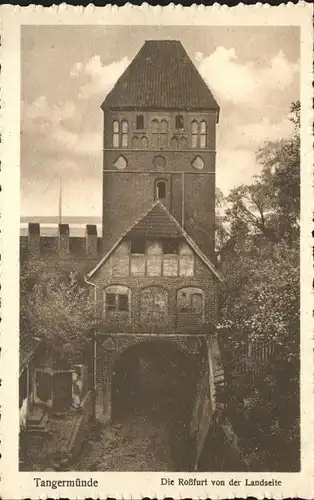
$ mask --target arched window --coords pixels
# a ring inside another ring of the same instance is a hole
[[[121,144],[123,148],[127,148],[128,146],[128,122],[125,120],[123,120],[121,124],[121,132],[122,130],[121,139]]]
[[[207,125],[205,121],[202,121],[200,124],[200,148],[206,148],[207,130]]]
[[[142,149],[147,149],[148,147],[148,142],[147,137],[143,136],[144,137],[141,137],[140,141],[140,145]]]
[[[165,180],[157,180],[155,186],[155,197],[158,201],[158,199],[163,200],[166,198],[167,192],[167,181]]]
[[[192,148],[197,148],[198,144],[198,122],[194,120],[191,125],[191,144]]]
[[[186,287],[178,290],[177,295],[177,316],[179,323],[186,324],[204,323],[205,307],[205,295],[203,290],[199,288],[193,287]]]
[[[116,120],[114,121],[113,122],[113,146],[114,148],[118,148],[120,144],[119,145],[120,140],[119,142],[120,125],[118,121]]]
[[[176,137],[172,137],[171,142],[170,141],[171,148],[176,149],[178,149],[178,139]]]
[[[104,291],[104,314],[107,320],[111,320],[109,319],[115,320],[124,319],[124,321],[128,321],[130,317],[130,313],[131,309],[130,305],[131,299],[131,290],[125,286],[119,285],[112,285],[107,287]]]
[[[184,127],[184,120],[182,115],[177,115],[175,118],[175,128],[178,130],[182,130]]]
[[[159,129],[159,124],[158,120],[153,119],[151,125],[151,132],[152,148],[158,148]]]
[[[140,320],[143,325],[148,325],[152,323],[158,325],[166,322],[168,318],[168,292],[164,288],[153,286],[141,290],[140,299]]]
[[[139,140],[137,136],[133,136],[132,141],[132,149],[138,149],[139,145]]]
[[[162,120],[160,123],[160,130],[159,143],[159,147],[164,148],[168,146],[168,124],[166,120]]]

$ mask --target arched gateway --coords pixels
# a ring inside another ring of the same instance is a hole
[[[164,335],[140,334],[136,335],[122,334],[114,335],[99,334],[97,337],[97,382],[96,405],[96,415],[98,419],[106,423],[110,422],[112,418],[113,388],[113,381],[117,365],[120,364],[119,369],[127,373],[129,365],[125,363],[125,370],[121,359],[132,351],[136,356],[138,351],[137,347],[141,348],[139,351],[145,354],[145,352],[152,353],[155,349],[155,358],[158,363],[158,355],[163,359],[166,352],[170,361],[171,359],[167,350],[171,352],[174,363],[179,359],[183,368],[198,374],[198,379],[200,379],[201,375],[207,368],[206,339],[206,335],[193,336],[189,335]],[[161,365],[164,360],[160,358]],[[161,345],[164,350],[160,349]]]

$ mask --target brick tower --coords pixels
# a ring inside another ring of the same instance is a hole
[[[167,40],[163,41],[147,41],[120,78],[101,106],[104,112],[103,163],[103,239],[105,252],[158,198],[208,257],[212,259],[214,252],[215,201],[215,135],[219,112],[219,107],[212,94],[179,41]]]

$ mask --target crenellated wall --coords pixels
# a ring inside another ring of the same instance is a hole
[[[71,236],[71,230],[69,224],[59,224],[55,236],[43,236],[41,233],[41,228],[40,224],[36,222],[28,223],[28,232],[27,236],[20,236],[20,255],[21,261],[30,260],[66,260],[80,262],[86,262],[88,271],[101,256],[101,238],[98,237],[96,225],[87,224],[85,230],[85,237]]]

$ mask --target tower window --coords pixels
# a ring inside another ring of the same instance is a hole
[[[202,121],[200,125],[200,146],[201,148],[205,148],[206,146],[207,130],[207,126],[205,121]]]
[[[114,148],[118,148],[119,146],[119,138],[120,126],[119,122],[115,120],[114,122],[113,120],[113,146]]]
[[[121,136],[121,144],[123,148],[127,148],[128,146],[128,122],[125,120],[123,120],[121,124],[122,133]]]
[[[191,144],[192,148],[197,148],[198,142],[198,122],[196,121],[192,121],[191,132],[191,137],[192,141]]]
[[[161,180],[156,182],[156,199],[165,199],[166,197],[166,181]]]
[[[136,118],[136,129],[139,130],[143,130],[144,128],[144,116],[142,115],[137,115]]]
[[[151,124],[152,143],[152,147],[154,148],[158,148],[159,127],[159,123],[158,120],[153,120]]]
[[[175,128],[178,130],[182,130],[184,127],[184,123],[183,116],[181,115],[177,115],[175,118]]]
[[[159,138],[160,138],[159,142],[159,146],[163,148],[168,146],[168,124],[166,120],[162,120],[160,123],[160,134]]]

